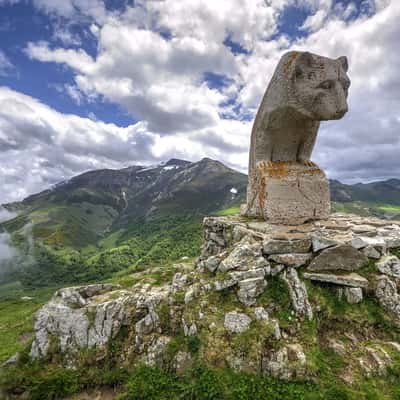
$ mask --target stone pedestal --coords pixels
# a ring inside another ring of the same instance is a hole
[[[262,218],[271,223],[293,225],[300,224],[310,220],[327,219],[330,213],[330,198],[329,183],[324,173],[317,165],[312,163],[308,165],[292,162],[271,162],[267,163],[260,163],[256,169],[254,176],[250,176],[247,197],[247,204],[242,206],[241,214],[245,216]]]

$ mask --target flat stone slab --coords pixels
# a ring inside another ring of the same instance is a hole
[[[364,254],[353,247],[351,245],[343,244],[323,250],[320,254],[316,256],[310,264],[308,268],[309,271],[334,271],[338,270],[347,271],[354,271],[361,268],[368,263],[368,259]]]
[[[330,283],[345,286],[360,288],[364,288],[368,286],[368,280],[365,278],[355,273],[352,273],[344,275],[339,275],[324,273],[313,273],[305,272],[303,275],[304,278],[315,281]]]
[[[290,267],[296,268],[300,267],[304,265],[309,261],[310,261],[312,257],[312,253],[289,253],[287,254],[274,254],[268,257],[268,260],[273,261],[279,264],[283,264]]]
[[[263,253],[269,255],[274,254],[297,253],[309,253],[311,246],[311,240],[305,237],[305,238],[294,240],[270,239],[264,242],[263,247]]]

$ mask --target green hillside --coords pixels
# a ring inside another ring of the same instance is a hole
[[[204,215],[215,214],[220,210],[238,206],[244,199],[247,180],[245,175],[233,170],[214,160],[204,159],[196,163],[173,159],[164,164],[152,167],[135,166],[120,170],[106,170],[92,171],[73,178],[41,193],[28,197],[20,203],[6,206],[11,209],[18,209],[18,217],[0,224],[0,228],[12,234],[13,243],[19,250],[19,257],[4,268],[8,271],[1,279],[6,282],[16,281],[31,287],[94,281],[109,278],[122,271],[126,273],[150,266],[198,255],[201,244],[201,222]]]

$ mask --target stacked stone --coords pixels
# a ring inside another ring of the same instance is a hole
[[[227,272],[228,276],[225,280],[215,282],[216,290],[236,287],[239,300],[246,305],[255,304],[257,296],[262,293],[268,282],[268,276],[280,274],[283,280],[287,283],[294,309],[298,315],[311,319],[313,315],[306,288],[301,278],[336,287],[339,295],[344,295],[346,300],[352,304],[361,302],[365,290],[374,290],[381,305],[391,312],[396,320],[400,320],[400,296],[398,289],[400,277],[400,259],[389,252],[400,247],[400,222],[361,217],[347,214],[333,214],[329,219],[290,226],[284,225],[274,225],[267,222],[235,216],[227,217],[209,217],[204,220],[205,237],[206,241],[198,264],[199,268],[207,269],[214,273]],[[367,265],[370,259],[376,262],[376,270],[372,282],[357,272]]]

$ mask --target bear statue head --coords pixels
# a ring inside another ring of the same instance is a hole
[[[333,120],[342,118],[348,109],[347,101],[348,91],[350,84],[350,80],[347,75],[348,65],[347,58],[343,56],[337,59],[333,59],[312,54],[308,52],[299,53],[296,58],[291,80],[292,82],[290,89],[295,99],[296,108],[300,113],[309,118],[320,121],[329,120]]]

